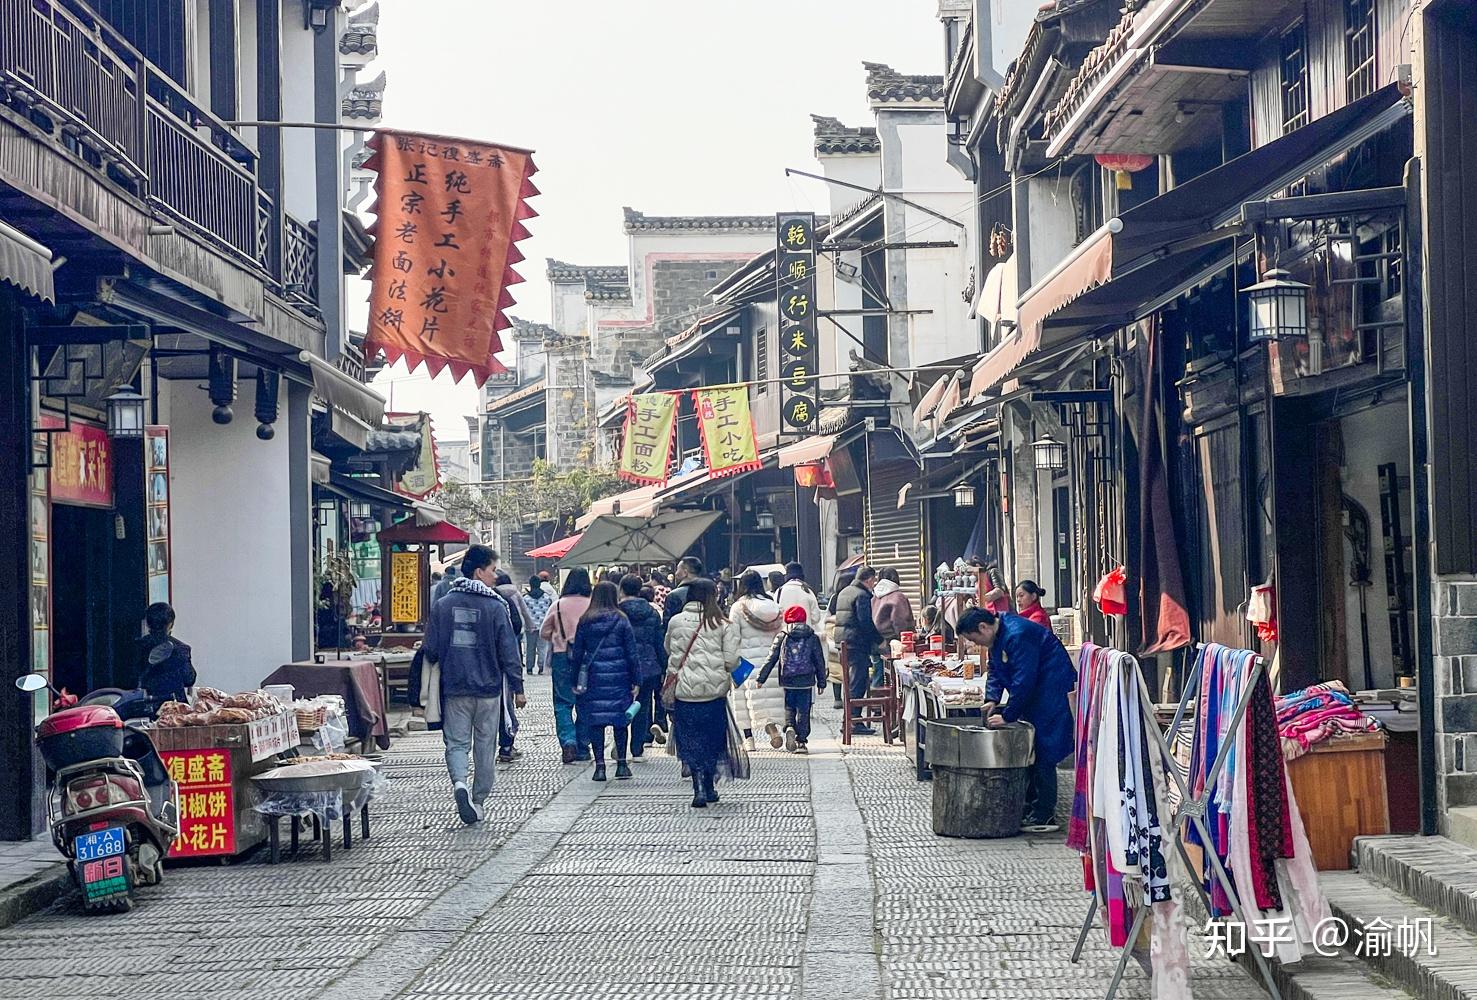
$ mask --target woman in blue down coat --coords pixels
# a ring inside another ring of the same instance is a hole
[[[628,709],[637,699],[640,691],[641,659],[632,625],[618,606],[619,592],[615,584],[605,581],[593,588],[589,607],[579,621],[570,649],[570,665],[575,674],[575,691],[578,716],[592,747],[595,765],[592,781],[605,781],[605,726],[613,728],[618,781],[632,776],[626,759],[629,723]]]

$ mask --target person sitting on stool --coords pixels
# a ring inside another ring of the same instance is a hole
[[[1014,614],[999,615],[976,607],[963,613],[956,628],[959,635],[989,651],[984,713],[988,728],[1000,728],[1017,721],[1027,721],[1035,728],[1035,762],[1031,772],[1024,832],[1048,833],[1060,829],[1055,817],[1057,794],[1056,765],[1073,751],[1073,718],[1067,695],[1076,686],[1077,672],[1067,652],[1053,632],[1028,619]],[[1010,696],[1003,706],[999,702],[1006,691]]]

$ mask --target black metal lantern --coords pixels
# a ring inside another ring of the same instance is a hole
[[[966,483],[959,483],[952,490],[955,508],[966,508],[975,506],[976,500],[974,487]]]
[[[272,440],[275,433],[273,425],[277,421],[280,383],[278,373],[265,368],[258,368],[256,383],[255,415],[259,422],[255,435],[262,441]]]
[[[1249,338],[1253,344],[1288,339],[1306,339],[1309,331],[1308,318],[1308,297],[1309,285],[1293,280],[1286,270],[1274,268],[1264,274],[1263,280],[1242,290],[1250,305],[1250,319]]]
[[[212,347],[209,358],[208,377],[208,394],[211,401],[215,406],[212,412],[212,418],[215,423],[222,425],[230,424],[234,416],[231,404],[235,401],[237,394],[237,367],[236,358],[219,347]]]
[[[145,420],[145,397],[133,391],[129,387],[124,387],[106,398],[108,435],[115,440],[131,440],[140,439],[144,436]]]
[[[1067,449],[1065,444],[1048,434],[1035,441],[1032,446],[1034,463],[1034,468],[1038,471],[1056,471],[1065,470],[1067,463]]]

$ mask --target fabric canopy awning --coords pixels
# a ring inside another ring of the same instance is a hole
[[[1084,331],[1125,325],[1144,312],[1144,305],[1230,263],[1233,250],[1228,241],[1240,232],[1239,223],[1244,203],[1266,199],[1409,115],[1410,107],[1394,83],[1121,214],[1100,228],[1022,296],[1018,309],[1019,339],[1005,343],[980,362],[971,385],[972,397],[1000,383],[1028,354]],[[1113,290],[1087,300],[1087,293],[1111,286]]]
[[[330,425],[334,434],[360,450],[368,450],[372,433],[381,426],[386,408],[386,400],[371,389],[308,350],[298,354],[299,360],[308,366],[312,378],[314,394],[329,406]]]
[[[416,524],[416,518],[411,517],[379,532],[378,539],[381,544],[467,544],[470,540],[469,533],[445,520],[429,525]]]
[[[54,302],[55,296],[51,250],[20,231],[0,221],[0,280],[8,282],[45,301]]]
[[[648,517],[599,515],[583,533],[578,543],[564,556],[563,562],[576,565],[636,565],[669,564],[688,554],[703,533],[722,515],[712,511],[664,511]]]
[[[383,487],[365,479],[345,475],[330,471],[329,482],[324,486],[332,492],[349,499],[369,504],[378,507],[389,507],[408,511],[414,507],[415,502],[410,498]]]
[[[808,437],[796,443],[780,448],[778,454],[778,467],[783,468],[820,461],[828,456],[833,448],[839,435],[834,434]]]
[[[583,533],[576,533],[565,538],[557,540],[542,546],[526,551],[525,555],[535,558],[562,559],[580,539]]]

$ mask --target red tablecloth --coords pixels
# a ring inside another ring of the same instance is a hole
[[[379,673],[372,661],[344,659],[323,662],[301,661],[283,665],[262,681],[263,686],[274,684],[292,684],[297,697],[307,698],[319,695],[338,695],[343,697],[347,709],[349,733],[367,745],[371,737],[382,750],[390,746],[386,713]]]

